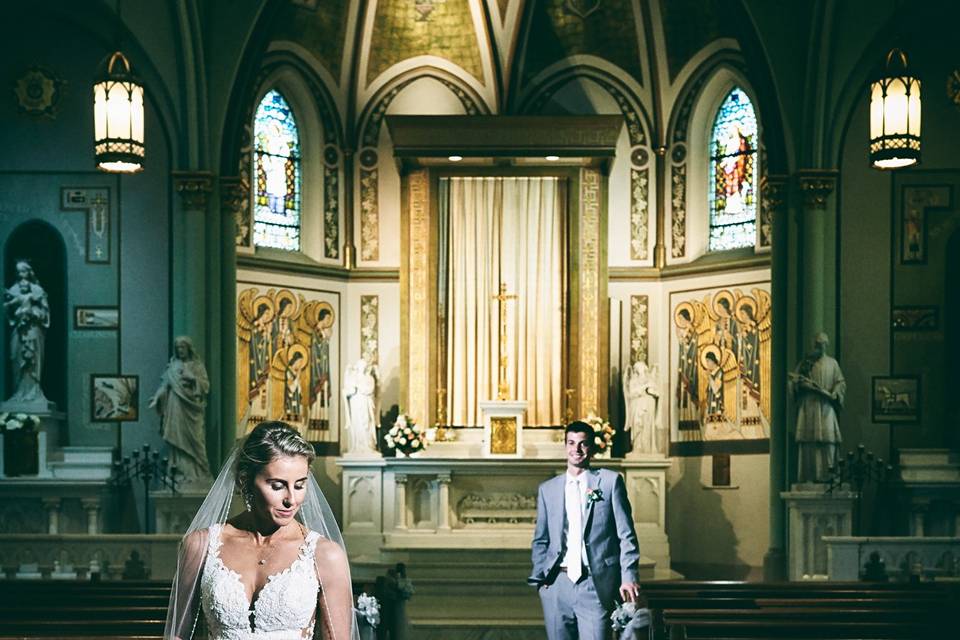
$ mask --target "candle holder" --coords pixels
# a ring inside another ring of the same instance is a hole
[[[872,452],[866,451],[864,445],[860,444],[855,451],[848,451],[845,457],[839,459],[836,465],[828,468],[830,476],[826,494],[831,494],[835,491],[849,489],[855,493],[854,511],[852,525],[853,535],[859,535],[859,524],[864,488],[870,484],[884,485],[893,477],[894,471],[892,466],[884,463],[882,459],[874,456]]]
[[[168,487],[173,494],[177,493],[178,476],[183,476],[175,465],[171,465],[166,457],[161,458],[159,450],[151,450],[150,444],[144,444],[142,448],[133,450],[130,455],[113,462],[110,484],[117,489],[130,486],[136,479],[142,481],[144,494],[144,531],[150,534],[150,489]]]

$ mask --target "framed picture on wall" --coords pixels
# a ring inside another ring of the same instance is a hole
[[[872,420],[876,423],[916,423],[920,421],[920,376],[873,376],[872,381]]]
[[[139,417],[139,379],[138,375],[92,374],[90,384],[91,422],[116,422],[137,421]]]
[[[939,310],[937,306],[931,306],[895,306],[892,311],[892,326],[895,331],[936,331],[939,326]]]
[[[76,306],[74,309],[74,330],[114,330],[119,329],[120,324],[119,309],[115,306]]]

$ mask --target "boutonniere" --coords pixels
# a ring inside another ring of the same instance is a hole
[[[601,501],[603,498],[603,494],[601,488],[596,488],[594,489],[590,489],[586,492],[587,504],[589,505]]]

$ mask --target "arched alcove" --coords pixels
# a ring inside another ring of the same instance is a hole
[[[69,319],[66,306],[67,279],[65,245],[61,234],[48,223],[40,220],[30,220],[17,227],[9,236],[4,247],[4,289],[9,288],[17,279],[16,264],[25,259],[31,266],[40,284],[47,294],[50,313],[50,327],[46,330],[41,375],[41,387],[48,399],[56,404],[60,410],[66,407],[67,392],[66,383],[66,345],[67,327]],[[10,341],[12,328],[7,321],[4,345],[4,400],[14,393],[14,383],[10,368]]]

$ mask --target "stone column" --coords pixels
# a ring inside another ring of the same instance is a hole
[[[406,500],[407,476],[402,474],[395,475],[396,493],[396,500],[395,527],[399,529],[407,529],[407,513]]]
[[[438,529],[444,531],[450,531],[450,491],[451,473],[442,473],[437,476],[438,486]]]
[[[211,291],[211,298],[216,300],[217,316],[222,327],[236,327],[236,288],[238,220],[249,215],[250,190],[239,177],[221,177],[219,181],[220,216],[217,220],[210,220],[219,233],[216,240],[208,243],[210,253],[218,257],[218,267],[211,270],[211,282],[217,282],[217,287]],[[221,461],[226,459],[237,437],[236,350],[236,332],[232,330],[220,331],[217,348],[211,352],[207,365],[209,372],[215,368],[220,375],[219,387],[221,391],[219,399],[221,420],[219,424],[219,456]],[[214,400],[212,396],[207,406],[214,405]]]
[[[95,535],[100,533],[99,519],[101,506],[99,498],[84,498],[80,500],[87,517],[87,533],[90,535]]]
[[[828,309],[833,310],[835,294],[835,276],[836,254],[835,243],[830,240],[835,237],[835,230],[827,223],[835,224],[835,209],[827,206],[829,198],[836,188],[837,170],[801,170],[798,177],[803,206],[801,219],[802,225],[802,237],[801,276],[803,285],[801,302],[802,316],[801,338],[804,344],[810,341],[817,332],[826,331],[834,344],[837,337],[833,324],[834,318],[828,316]]]
[[[172,175],[180,206],[175,210],[172,225],[173,267],[172,275],[173,335],[187,335],[191,337],[199,353],[206,359],[207,348],[206,331],[206,222],[208,199],[212,186],[212,176],[208,171],[174,171]]]
[[[61,499],[56,497],[46,497],[42,499],[42,504],[47,512],[48,520],[48,534],[55,535],[60,533],[59,528],[59,522]]]
[[[766,180],[761,193],[762,205],[772,216],[774,244],[778,249],[772,252],[772,272],[771,285],[774,323],[772,341],[772,361],[777,363],[786,361],[786,332],[782,320],[788,313],[788,270],[785,234],[787,230],[788,210],[786,203],[788,178],[781,175],[769,175]],[[788,488],[788,474],[787,453],[789,446],[786,428],[772,428],[770,434],[769,472],[770,476],[769,499],[770,544],[764,560],[764,576],[767,581],[782,581],[786,579],[786,510],[780,494]],[[771,371],[772,406],[771,425],[786,425],[786,377],[784,368],[774,366]]]

